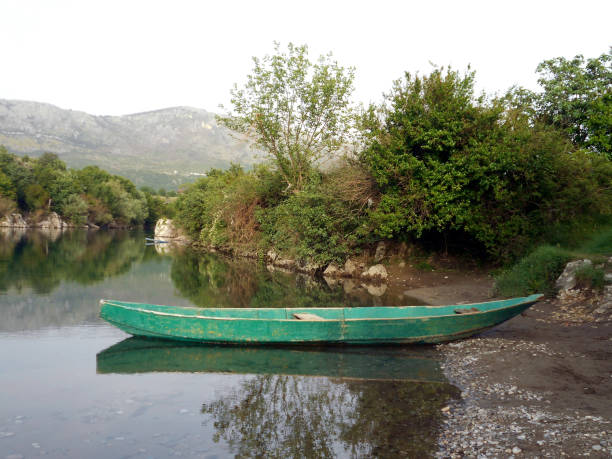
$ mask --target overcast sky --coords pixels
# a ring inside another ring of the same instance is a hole
[[[309,45],[312,59],[330,50],[341,65],[356,67],[355,100],[364,103],[380,101],[382,96],[405,71],[427,73],[431,70],[430,62],[463,70],[470,63],[477,73],[477,87],[490,93],[504,91],[513,84],[537,89],[535,68],[542,60],[559,56],[571,57],[577,54],[594,57],[606,52],[612,43],[612,1],[465,1],[313,1],[252,1],[58,0],[0,0],[0,98],[34,100],[95,114],[120,115],[179,105],[187,105],[219,112],[218,104],[227,104],[233,82],[243,82],[252,67],[251,56],[261,56],[273,52],[273,41]]]

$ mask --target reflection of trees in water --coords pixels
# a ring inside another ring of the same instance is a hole
[[[202,412],[211,416],[216,430],[214,441],[225,440],[237,457],[331,457],[343,452],[355,457],[428,457],[435,451],[442,407],[453,397],[458,396],[457,389],[448,384],[417,383],[409,381],[345,381],[329,379],[278,375],[263,375],[244,381],[239,390],[202,407]]]
[[[356,408],[351,417],[351,423],[342,431],[341,439],[345,445],[368,444],[368,456],[381,457],[430,457],[436,449],[439,427],[442,421],[441,409],[453,398],[458,398],[460,394],[459,390],[450,384],[438,383],[418,383],[407,381],[351,381],[346,384],[347,389],[356,396]]]
[[[19,238],[13,238],[8,234],[0,234],[0,246],[4,247],[0,253],[0,291],[5,291],[12,287],[18,291],[29,286],[37,293],[48,293],[55,289],[62,281],[72,281],[82,284],[89,284],[100,281],[110,276],[114,276],[127,272],[135,261],[143,258],[144,248],[141,235],[128,234],[127,232],[91,232],[75,230],[63,234],[54,240],[44,233],[30,230]]]
[[[354,409],[354,397],[341,385],[333,384],[330,379],[287,376],[281,375],[261,375],[243,382],[239,392],[202,406],[202,412],[213,416],[216,431],[213,439],[217,442],[222,438],[226,441],[236,456],[241,457],[333,457],[338,427],[349,421],[350,412]]]
[[[271,273],[252,262],[223,259],[213,254],[199,254],[189,251],[174,255],[171,274],[174,285],[181,294],[200,306],[213,307],[298,307],[344,306],[346,302],[345,295],[341,287],[331,288],[323,283],[312,280],[304,281],[305,277],[282,273]]]

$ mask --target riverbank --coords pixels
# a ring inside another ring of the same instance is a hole
[[[574,320],[571,310],[562,315],[558,313],[563,306],[556,300],[548,300],[537,304],[521,316],[476,337],[458,342],[439,345],[446,377],[462,391],[462,398],[445,409],[446,419],[440,436],[438,457],[575,457],[585,455],[591,457],[608,457],[612,452],[612,406],[610,402],[612,394],[612,325],[610,321],[597,323],[581,320],[580,308],[576,308]]]

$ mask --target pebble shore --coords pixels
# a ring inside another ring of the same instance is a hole
[[[520,355],[522,359],[562,359],[566,356],[545,344],[538,344],[525,340],[493,338],[470,339],[453,343],[439,345],[438,349],[444,357],[443,370],[448,380],[462,390],[462,398],[442,409],[445,416],[436,458],[497,458],[528,457],[549,458],[586,456],[591,457],[612,457],[612,423],[610,419],[563,407],[555,406],[550,399],[552,392],[545,390],[534,391],[522,388],[519,379],[498,382],[488,363],[493,359],[499,362],[507,360],[507,365],[515,364],[507,355],[510,350],[513,356]],[[574,353],[573,358],[583,358],[579,353]]]

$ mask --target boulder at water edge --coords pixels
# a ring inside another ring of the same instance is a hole
[[[388,274],[385,267],[381,264],[377,264],[372,266],[368,269],[362,273],[361,277],[368,279],[384,281],[388,278]]]
[[[17,213],[14,213],[7,215],[0,220],[0,227],[19,228],[25,228],[28,226],[21,214]]]
[[[174,225],[171,219],[162,218],[157,221],[155,227],[154,234],[155,238],[167,238],[171,239],[176,238],[180,235],[177,229]]]
[[[567,264],[563,272],[559,277],[556,282],[555,287],[560,290],[560,292],[566,291],[572,289],[576,286],[576,278],[575,274],[578,269],[583,267],[592,265],[591,260],[585,259],[571,262]]]

